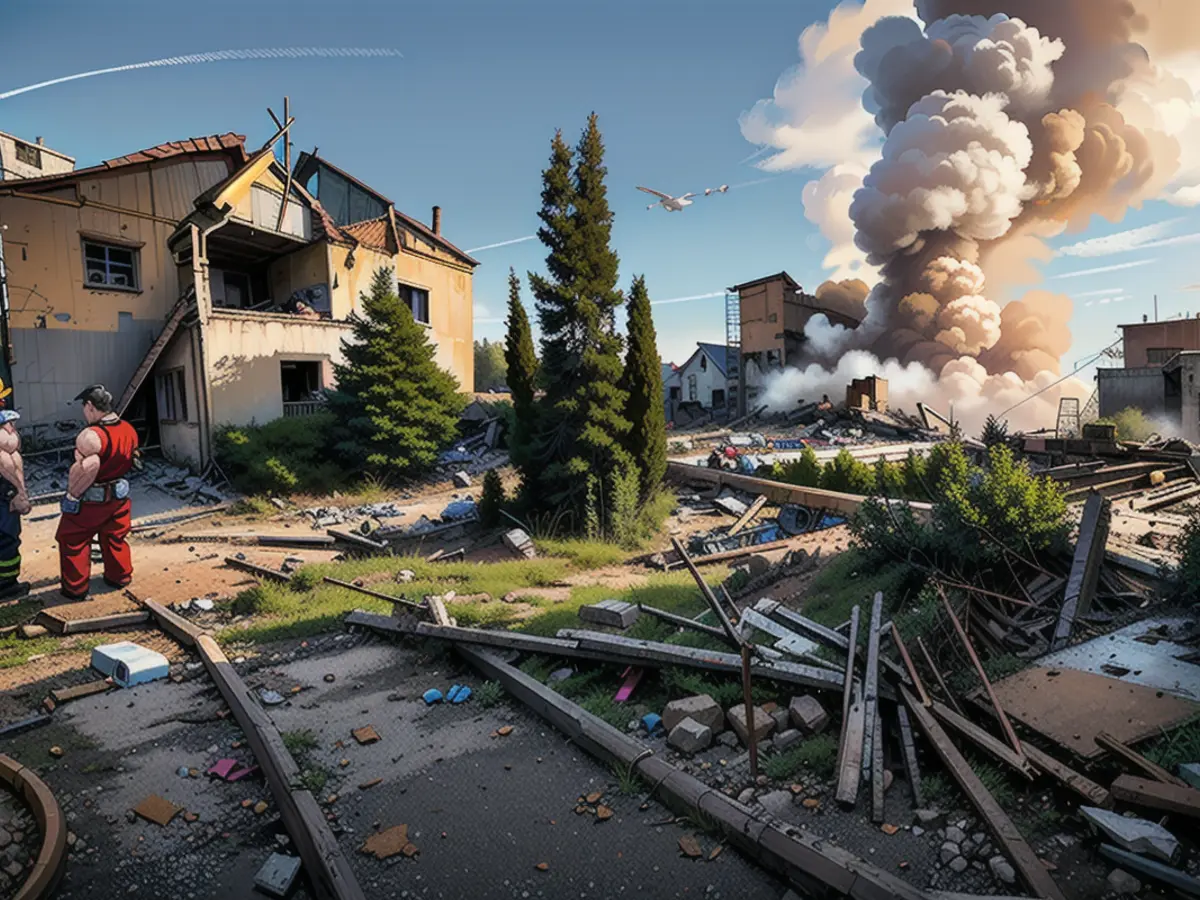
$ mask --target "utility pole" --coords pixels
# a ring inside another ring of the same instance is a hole
[[[1153,295],[1154,313],[1154,321],[1156,322],[1158,321],[1158,317],[1157,294]]]
[[[10,312],[7,273],[4,256],[4,248],[3,233],[7,229],[7,225],[0,225],[0,355],[0,378],[3,382],[0,390],[12,390],[11,368],[13,361],[13,357],[10,334],[9,316]],[[14,401],[9,401],[9,408],[14,407]],[[9,397],[13,396],[10,392]]]

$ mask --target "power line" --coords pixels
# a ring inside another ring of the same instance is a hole
[[[1123,337],[1116,340],[1098,352],[1082,361],[1070,372],[1048,385],[1018,402],[998,415],[998,418],[1006,415],[1015,409],[1073,376],[1082,369],[1093,363],[1110,350],[1123,341]]]

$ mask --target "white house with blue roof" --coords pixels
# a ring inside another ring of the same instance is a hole
[[[677,411],[682,407],[694,410],[725,410],[727,402],[726,346],[699,342],[696,350],[686,362],[668,373],[664,365],[664,394],[667,404],[668,419],[673,420]]]

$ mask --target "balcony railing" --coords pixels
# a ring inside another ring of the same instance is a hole
[[[315,415],[319,413],[325,409],[325,401],[321,400],[305,400],[307,401],[289,402],[283,402],[283,413],[284,417],[299,417]]]

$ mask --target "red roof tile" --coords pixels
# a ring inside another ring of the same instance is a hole
[[[341,230],[362,245],[387,252],[393,249],[389,246],[388,237],[390,229],[390,224],[386,215],[378,218],[355,223],[345,226]]]
[[[183,155],[205,152],[217,152],[230,149],[240,149],[243,158],[247,158],[245,152],[245,136],[232,133],[221,134],[165,143],[120,157],[104,161],[100,167],[109,169]]]

